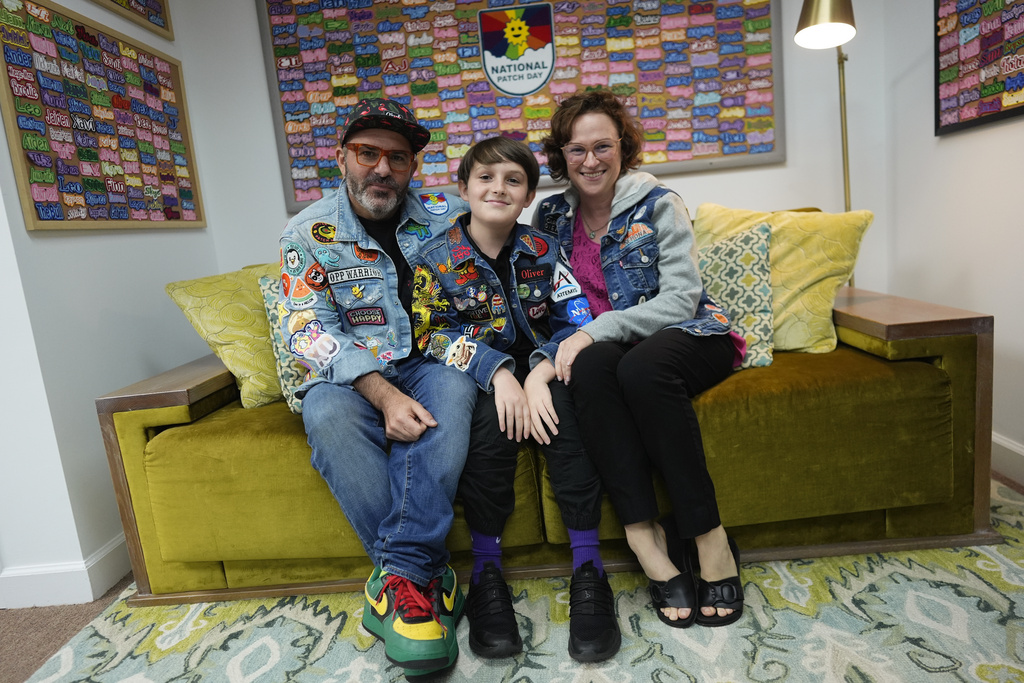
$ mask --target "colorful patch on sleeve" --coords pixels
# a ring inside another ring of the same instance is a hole
[[[465,336],[461,336],[450,344],[446,356],[445,365],[451,365],[461,371],[466,371],[477,349],[476,343],[469,341]]]
[[[293,287],[290,297],[291,307],[295,310],[300,310],[310,308],[315,305],[318,299],[316,294],[301,278],[296,278],[293,282]]]
[[[449,211],[449,204],[444,193],[425,193],[419,195],[423,206],[426,211],[434,215],[443,215]]]
[[[301,275],[305,268],[306,256],[301,246],[296,243],[288,243],[284,248],[283,258],[284,262],[284,266],[288,273],[294,276]]]
[[[300,330],[293,334],[289,342],[289,346],[293,353],[307,361],[320,370],[324,369],[337,354],[340,350],[340,345],[333,336],[323,331],[322,324],[317,320],[313,320]]]
[[[317,222],[312,225],[310,229],[311,235],[313,239],[322,244],[330,244],[336,242],[337,230],[336,226],[323,222]]]
[[[428,353],[439,360],[445,360],[448,349],[451,344],[451,340],[446,336],[439,334],[433,334],[430,338],[429,342]]]

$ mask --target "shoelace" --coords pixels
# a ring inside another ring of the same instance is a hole
[[[404,617],[413,618],[429,616],[440,624],[440,619],[433,606],[432,602],[409,580],[396,575],[391,575],[386,580],[384,585],[385,589],[390,588],[394,590],[396,609],[401,610]]]

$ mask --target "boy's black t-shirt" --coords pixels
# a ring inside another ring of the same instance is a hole
[[[464,233],[476,251],[488,264],[495,273],[502,289],[500,293],[504,301],[509,302],[508,288],[511,284],[511,265],[510,261],[513,244],[514,232],[510,236],[495,259],[488,257],[479,247],[468,230],[464,229]],[[523,330],[509,310],[509,316],[514,324],[516,333],[512,345],[503,351],[514,359],[518,368],[524,368],[529,369],[529,357],[536,347],[532,341],[532,333],[528,330]],[[514,290],[512,295],[517,295]]]
[[[399,283],[398,292],[401,305],[411,321],[412,312],[413,272],[398,244],[396,233],[399,221],[399,217],[397,213],[394,217],[381,220],[358,217],[360,222],[370,237],[374,239],[391,259],[396,268]],[[421,355],[418,345],[413,341],[409,357]]]

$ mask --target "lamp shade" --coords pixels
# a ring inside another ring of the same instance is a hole
[[[794,39],[799,46],[811,49],[825,49],[843,45],[855,36],[856,30],[851,0],[804,0]]]

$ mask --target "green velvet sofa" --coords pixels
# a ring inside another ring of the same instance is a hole
[[[771,366],[741,370],[696,400],[709,466],[716,483],[723,521],[749,561],[998,542],[989,521],[989,488],[993,319],[989,316],[847,287],[840,290],[832,313],[840,344],[829,353],[776,352]],[[301,419],[282,401],[243,410],[236,380],[213,354],[99,398],[96,403],[137,587],[136,603],[184,602],[360,589],[371,569],[356,537],[319,475],[312,469]],[[568,543],[541,458],[528,446],[519,453],[515,512],[503,536],[509,577],[569,574]],[[600,530],[610,572],[637,568],[611,507],[606,503]],[[455,567],[461,573],[469,567],[469,534],[458,508],[449,539]]]

